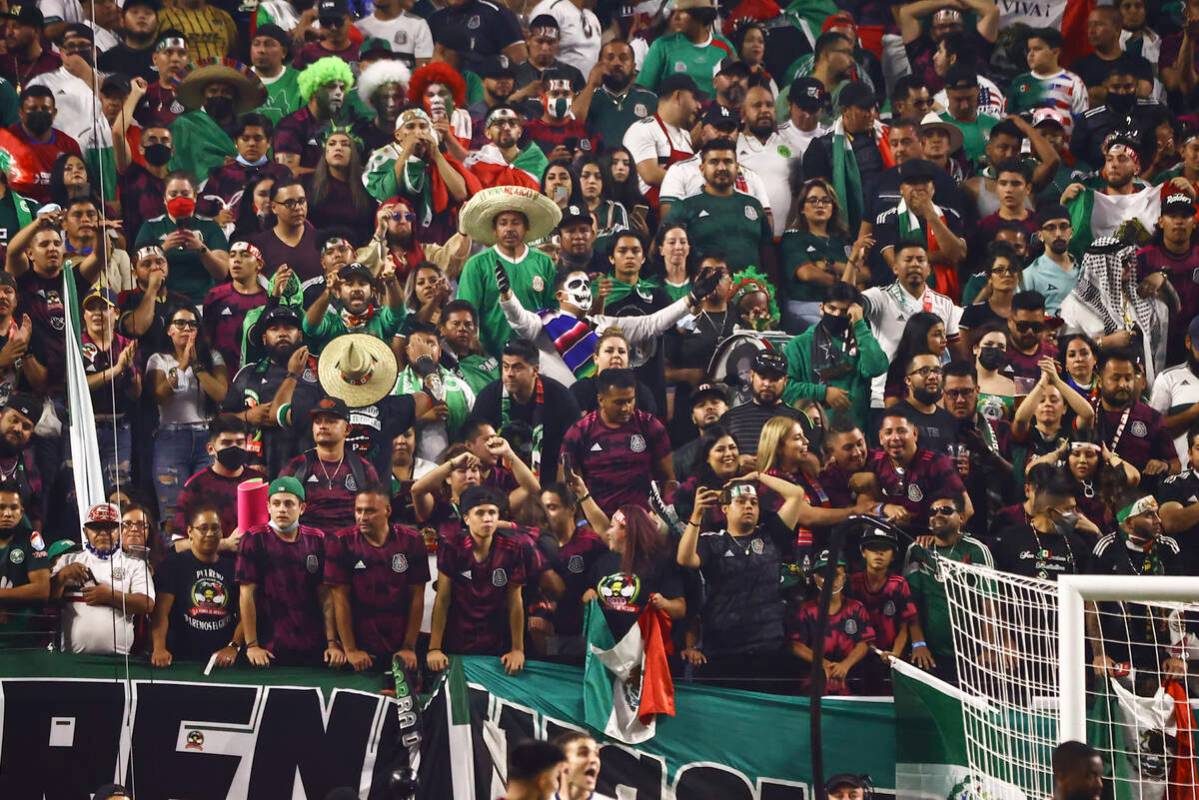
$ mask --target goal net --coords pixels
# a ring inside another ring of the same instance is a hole
[[[1198,797],[1195,721],[1188,691],[1186,661],[1199,657],[1199,580],[1153,576],[1067,576],[1056,583],[937,558],[937,575],[945,588],[954,647],[971,789],[967,797],[1039,800],[1053,795],[1051,755],[1057,741],[1083,739],[1102,752],[1113,797],[1151,800]]]

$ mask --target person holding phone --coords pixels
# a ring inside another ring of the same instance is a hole
[[[556,68],[544,71],[540,84],[542,88],[539,96],[541,113],[540,118],[530,118],[525,127],[528,137],[540,147],[549,159],[572,158],[577,150],[590,153],[598,150],[601,145],[600,135],[589,130],[584,119],[578,119],[572,109],[577,95],[569,75],[564,71]]]

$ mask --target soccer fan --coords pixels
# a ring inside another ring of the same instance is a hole
[[[0,607],[4,615],[0,630],[4,648],[21,648],[31,646],[35,643],[30,637],[36,635],[35,617],[43,609],[51,594],[50,563],[44,539],[40,533],[30,527],[24,513],[21,493],[16,485],[10,482],[0,482]]]
[[[219,415],[209,424],[207,450],[212,462],[209,466],[187,479],[177,500],[176,514],[171,527],[176,538],[175,549],[181,551],[186,550],[192,545],[192,538],[186,532],[197,508],[206,507],[218,509],[223,537],[219,549],[223,552],[237,552],[243,531],[237,530],[237,488],[243,481],[267,478],[267,473],[257,466],[248,465],[250,454],[247,448],[249,428],[244,420],[232,415]]]

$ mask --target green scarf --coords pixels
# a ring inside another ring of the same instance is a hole
[[[541,148],[536,143],[530,143],[525,149],[518,154],[511,164],[513,168],[524,170],[540,180],[548,166],[548,160]]]
[[[857,230],[864,211],[864,203],[861,178],[856,158],[852,150],[852,146],[844,129],[842,120],[838,119],[833,129],[832,156],[832,182],[838,197],[843,199],[839,215],[841,222],[850,230]]]
[[[610,276],[612,280],[612,289],[606,300],[606,304],[617,303],[624,299],[638,287],[646,292],[650,292],[661,287],[656,280],[648,278],[639,278],[637,284],[628,284],[621,281],[613,276]]]

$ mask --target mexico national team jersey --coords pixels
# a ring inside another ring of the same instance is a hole
[[[910,527],[914,530],[927,530],[928,518],[928,508],[934,496],[942,494],[960,495],[966,490],[954,464],[947,456],[919,448],[906,470],[898,469],[889,456],[883,452],[871,453],[866,469],[876,475],[886,502],[902,505],[911,515]]]
[[[586,415],[569,429],[563,438],[563,452],[569,454],[576,471],[581,473],[597,503],[610,516],[623,504],[632,504],[648,509],[647,488],[655,473],[655,465],[671,453],[669,437],[661,422],[645,412],[635,410],[629,422],[617,428],[611,428],[601,420],[599,410]]]
[[[262,525],[247,531],[242,539],[237,559],[236,576],[238,584],[252,584],[256,586],[257,635],[259,644],[283,661],[295,661],[319,657],[326,640],[323,614],[317,591],[322,582],[325,556],[324,534],[317,529],[301,524],[294,542],[285,541],[270,526]]]
[[[511,647],[508,617],[507,598],[510,587],[525,585],[525,569],[530,560],[523,550],[528,546],[524,539],[497,532],[494,536],[487,557],[480,561],[475,556],[470,532],[464,531],[439,544],[437,566],[439,575],[446,575],[451,582],[452,592],[442,646],[447,653],[500,655]]]
[[[824,645],[824,657],[826,661],[839,662],[847,658],[854,648],[861,642],[873,643],[875,639],[875,633],[871,625],[868,612],[859,601],[847,597],[842,599],[841,608],[835,613],[829,613]],[[818,603],[813,599],[801,604],[792,614],[789,627],[791,641],[801,643],[812,648],[819,630],[818,619]],[[827,694],[847,694],[845,683],[829,681],[825,688]]]
[[[34,532],[30,534],[25,530],[6,531],[12,535],[7,544],[0,546],[0,588],[8,589],[19,588],[30,583],[29,576],[31,572],[50,569],[50,560],[47,556],[44,541],[40,533]],[[25,607],[15,604],[7,604],[0,615],[0,635],[28,630],[35,614],[40,611],[40,604],[31,604]],[[9,646],[24,646],[25,641],[14,638],[9,640]]]
[[[418,532],[402,525],[393,525],[383,546],[377,548],[355,528],[348,528],[326,538],[325,583],[335,586],[348,586],[354,627],[355,642],[359,650],[386,656],[400,649],[404,643],[413,588],[422,588],[429,579],[428,559],[423,538]]]
[[[850,576],[847,591],[849,596],[861,602],[866,609],[876,636],[875,645],[883,650],[890,650],[894,645],[900,626],[916,619],[917,613],[907,580],[901,575],[889,575],[882,586],[876,592],[868,588],[867,574],[864,570]]]

